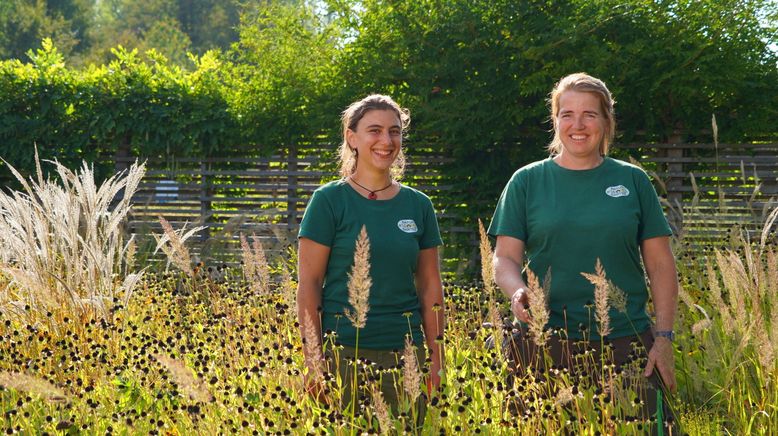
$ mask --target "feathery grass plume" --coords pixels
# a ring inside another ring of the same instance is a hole
[[[295,281],[286,264],[281,264],[281,274],[280,289],[284,302],[290,307],[296,307],[296,292],[297,284]]]
[[[162,354],[154,354],[153,356],[170,374],[173,380],[189,398],[195,401],[204,403],[212,401],[213,397],[201,380],[194,376],[189,368],[182,362]]]
[[[489,299],[488,304],[488,318],[492,328],[492,336],[494,339],[494,346],[499,356],[501,351],[503,332],[504,327],[501,314],[495,299]]]
[[[383,392],[374,385],[370,390],[373,401],[374,411],[378,419],[381,434],[391,434],[395,429],[389,412],[389,408],[383,397]]]
[[[54,165],[59,181],[44,180],[36,147],[35,156],[37,179],[26,180],[14,167],[5,162],[22,186],[22,191],[0,192],[0,264],[0,268],[13,282],[25,299],[31,301],[32,312],[65,307],[78,313],[93,306],[82,304],[82,299],[103,298],[113,300],[119,287],[115,278],[121,273],[126,251],[122,249],[124,236],[123,224],[131,209],[131,201],[145,172],[145,166],[135,163],[127,170],[114,175],[98,186],[95,182],[93,168],[84,161],[80,171],[73,172],[56,161],[47,161]]]
[[[260,240],[255,234],[252,234],[252,243],[250,247],[246,237],[241,233],[240,238],[242,253],[244,277],[249,283],[251,291],[257,294],[266,294],[270,292],[270,272],[266,256]]]
[[[421,394],[420,383],[421,385],[421,373],[415,351],[415,347],[409,338],[406,338],[404,351],[403,352],[403,388],[406,394],[409,396],[411,405],[413,405]]]
[[[347,274],[349,278],[348,285],[349,303],[354,310],[346,309],[345,314],[355,328],[362,328],[366,325],[367,314],[370,308],[368,302],[372,280],[370,276],[370,244],[365,225],[363,225],[356,243],[356,247],[354,257],[354,264],[351,273]]]
[[[127,243],[124,250],[125,266],[124,273],[125,275],[130,274],[134,271],[137,250],[137,246],[134,235],[133,235]]]
[[[691,330],[693,335],[698,336],[703,332],[709,330],[712,325],[711,319],[703,319],[696,322],[692,325]]]
[[[154,234],[157,244],[154,254],[161,249],[167,257],[168,265],[172,264],[180,270],[190,277],[194,277],[194,271],[192,265],[192,259],[189,251],[185,244],[186,240],[198,232],[206,228],[206,226],[197,226],[186,231],[186,224],[178,231],[174,230],[171,224],[163,217],[160,216],[158,218],[163,230],[162,236]]]
[[[609,280],[608,283],[608,300],[611,307],[621,313],[626,314],[627,312],[627,296],[625,292]]]
[[[707,259],[706,266],[706,275],[708,279],[708,283],[711,299],[722,319],[722,323],[726,326],[731,326],[733,321],[731,313],[721,294],[721,289],[718,277],[713,265],[713,261],[711,259]]]
[[[540,286],[538,278],[529,268],[526,269],[527,279],[527,293],[529,305],[530,322],[529,323],[529,330],[535,343],[539,347],[545,346],[548,337],[545,328],[550,316],[547,301],[547,290]],[[549,282],[544,280],[544,284]],[[548,271],[547,276],[551,273]]]
[[[754,345],[756,349],[759,362],[760,363],[765,374],[771,373],[775,367],[775,350],[769,336],[769,332],[761,313],[755,315],[753,322],[754,332]]]
[[[772,210],[765,221],[761,232],[760,239],[760,254],[763,252],[766,245],[773,226],[778,218],[778,206]]]
[[[728,292],[728,300],[729,306],[733,309],[735,325],[741,333],[745,331],[749,323],[748,311],[746,305],[746,291],[744,287],[748,281],[744,266],[738,257],[734,252],[728,251],[726,256],[718,250],[715,251],[718,268],[721,272],[723,283]]]
[[[494,281],[493,258],[492,248],[484,227],[482,222],[479,218],[478,222],[480,242],[479,244],[479,248],[481,260],[481,275],[486,293],[491,299],[495,291]]]
[[[558,407],[561,407],[569,403],[574,400],[573,390],[571,386],[562,386],[557,393],[554,404]]]
[[[36,394],[48,400],[58,402],[67,400],[66,395],[58,388],[45,380],[21,373],[16,372],[0,371],[0,386],[9,389],[13,389],[17,391]]]
[[[766,297],[774,300],[778,300],[778,257],[772,248],[765,253],[766,261],[766,277],[765,282],[767,286],[766,293]]]
[[[684,302],[685,305],[690,308],[694,307],[694,301],[691,296],[683,287],[679,286],[678,295],[679,295],[679,299]]]
[[[765,294],[766,305],[770,308],[770,336],[774,349],[778,349],[778,257],[773,249],[769,249],[766,254],[767,274],[767,280],[766,278],[767,288]]]
[[[587,280],[594,285],[595,317],[598,324],[598,329],[600,336],[604,337],[609,335],[612,331],[610,326],[609,307],[609,301],[608,301],[610,285],[599,257],[595,265],[595,274],[581,273]]]
[[[315,382],[319,382],[323,379],[324,369],[324,358],[320,342],[319,336],[316,331],[313,320],[310,313],[306,312],[303,321],[303,325],[304,339],[303,344],[304,348],[305,364],[309,371],[310,379]]]
[[[712,325],[712,321],[707,313],[704,308],[696,304],[692,304],[692,306],[702,313],[705,319],[696,322],[692,327],[692,334],[696,336],[705,331],[709,329]]]

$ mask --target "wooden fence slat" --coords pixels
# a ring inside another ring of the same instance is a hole
[[[325,180],[334,180],[334,146],[316,142],[283,150],[270,156],[157,159],[146,159],[148,170],[134,198],[135,205],[129,223],[130,230],[151,229],[159,232],[158,214],[179,226],[184,223],[208,225],[209,230],[200,235],[200,242],[226,244],[220,249],[239,254],[237,232],[255,232],[262,238],[277,240],[276,233],[284,234],[284,244],[294,240],[294,234],[312,192]],[[640,155],[640,162],[651,167],[658,180],[659,192],[667,196],[670,204],[679,204],[684,210],[685,234],[701,238],[725,238],[725,232],[733,225],[755,226],[765,206],[775,207],[778,194],[778,143],[746,144],[718,144],[718,158],[712,144],[686,144],[673,141],[666,144],[623,144],[614,146]],[[455,186],[440,172],[442,165],[453,162],[452,158],[420,144],[410,148],[404,182],[424,192],[434,201],[449,197]],[[436,204],[441,230],[447,234],[463,235],[462,244],[478,244],[470,224],[467,206]],[[696,207],[692,210],[689,205],[694,193],[689,173],[693,174],[698,186]],[[116,162],[134,162],[136,157],[121,157]],[[755,195],[753,188],[756,183],[755,176],[762,185]],[[723,203],[719,197],[719,190],[726,195]],[[707,218],[716,215],[715,222]],[[225,234],[232,228],[233,234]]]

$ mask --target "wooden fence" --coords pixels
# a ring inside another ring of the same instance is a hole
[[[246,158],[178,159],[171,161],[148,159],[148,171],[134,199],[136,205],[129,224],[130,231],[143,235],[161,231],[157,216],[163,216],[178,229],[185,224],[206,226],[193,243],[195,251],[204,258],[217,257],[219,261],[236,261],[239,248],[239,236],[256,234],[268,250],[278,252],[285,250],[292,244],[307,201],[314,189],[324,181],[335,177],[333,149],[324,147],[305,147],[268,157]],[[727,231],[736,225],[751,230],[760,229],[767,211],[775,206],[778,193],[778,143],[761,144],[622,144],[614,148],[626,151],[654,176],[658,192],[662,194],[671,224],[686,238],[708,242],[724,242]],[[477,244],[476,229],[470,222],[466,204],[448,204],[446,193],[453,189],[438,169],[451,159],[440,153],[415,147],[403,182],[420,189],[432,198],[438,212],[441,229],[447,243],[442,257],[451,258],[464,253],[468,258],[476,253],[473,244]],[[454,259],[446,269],[455,270],[464,266]],[[126,166],[133,158],[117,159],[117,167]]]
[[[628,150],[637,161],[652,174],[658,191],[663,197],[668,217],[676,232],[686,239],[699,243],[719,245],[728,243],[729,232],[733,230],[745,230],[752,236],[761,232],[767,214],[778,205],[778,143],[732,144],[694,144],[668,143],[664,144],[632,144],[618,145],[617,148]]]
[[[267,250],[277,253],[285,250],[295,242],[296,232],[309,196],[323,181],[336,178],[332,148],[299,148],[285,154],[252,158],[177,159],[173,160],[146,159],[147,172],[133,199],[134,207],[128,225],[129,231],[141,237],[162,231],[157,217],[162,216],[177,229],[199,225],[208,226],[191,241],[194,251],[204,259],[215,258],[219,261],[237,261],[240,248],[240,235],[258,236]],[[446,205],[443,197],[452,187],[443,182],[439,167],[451,159],[437,153],[416,149],[406,169],[404,182],[425,192],[436,205],[441,231],[449,235],[465,235],[457,240],[469,244],[473,231],[462,224],[455,206]],[[117,158],[117,170],[127,166],[136,158]],[[452,254],[461,242],[447,248]],[[146,237],[146,243],[151,244],[153,239]]]

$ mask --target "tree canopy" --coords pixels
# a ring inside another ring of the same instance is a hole
[[[362,0],[296,0],[252,2],[172,0],[105,0],[95,3],[85,0],[13,0],[0,5],[0,55],[19,59],[0,63],[0,155],[26,160],[33,142],[56,152],[55,156],[90,156],[97,147],[107,154],[127,145],[140,153],[204,154],[272,150],[293,145],[324,133],[336,145],[340,112],[349,102],[375,92],[389,93],[414,113],[409,145],[448,152],[455,159],[445,170],[449,178],[460,183],[463,198],[490,207],[510,173],[524,163],[542,156],[550,137],[546,97],[561,76],[582,70],[603,79],[615,94],[618,129],[617,141],[709,140],[710,118],[715,113],[722,142],[775,138],[778,107],[778,61],[775,0]],[[25,43],[49,34],[53,43],[21,55]]]

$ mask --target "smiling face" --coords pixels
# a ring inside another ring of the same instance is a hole
[[[393,163],[399,154],[402,146],[402,128],[400,119],[396,112],[391,110],[369,110],[357,123],[355,130],[347,129],[346,136],[349,146],[357,151],[357,172],[367,171],[389,174]]]
[[[557,135],[562,144],[562,155],[580,160],[599,159],[601,146],[606,128],[605,124],[606,120],[601,110],[601,105],[598,97],[594,93],[569,90],[562,93],[559,97],[559,110],[555,118],[555,127]]]

